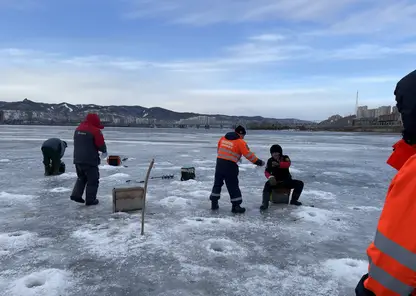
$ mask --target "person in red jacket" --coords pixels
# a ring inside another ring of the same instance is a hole
[[[355,290],[356,296],[405,296],[416,295],[416,204],[415,200],[416,194],[416,70],[403,77],[397,84],[394,93],[397,102],[396,106],[401,115],[403,126],[402,139],[393,145],[393,152],[387,161],[388,164],[398,171],[388,189],[384,205],[378,223],[375,237],[368,247],[367,252],[369,263],[368,271],[360,280]]]
[[[101,161],[98,151],[102,152],[102,156],[104,159],[107,155],[107,149],[105,141],[101,131],[104,127],[101,123],[99,116],[93,113],[89,113],[86,117],[84,121],[78,126],[74,133],[74,148],[73,163],[75,164],[77,176],[78,177],[74,186],[70,199],[76,202],[85,203],[87,206],[92,205],[97,205],[99,202],[96,197],[99,185],[99,180],[100,176],[98,167]],[[85,189],[86,193],[86,198],[85,202],[82,196]]]
[[[272,157],[268,159],[265,171],[265,175],[268,180],[266,182],[264,186],[263,192],[262,205],[260,206],[260,210],[266,210],[269,205],[270,196],[273,189],[278,188],[282,188],[293,189],[293,192],[290,204],[298,206],[302,205],[302,203],[298,201],[303,190],[304,184],[301,180],[292,179],[289,169],[291,164],[291,161],[288,155],[284,155],[281,146],[276,144],[271,146],[270,153]]]

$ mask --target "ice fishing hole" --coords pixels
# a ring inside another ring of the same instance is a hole
[[[12,233],[9,233],[8,236],[11,237],[15,237],[22,236],[22,233],[20,232],[16,232]]]
[[[346,265],[350,266],[351,267],[358,267],[358,266],[357,262],[352,261],[348,261],[347,263],[346,261]]]
[[[217,242],[212,242],[214,243],[211,243],[210,247],[213,251],[220,252],[224,252],[224,249],[221,243]]]
[[[308,212],[308,215],[312,217],[316,217],[316,213],[310,212]]]
[[[197,218],[194,220],[200,222],[204,221],[202,218]]]
[[[28,280],[25,284],[27,288],[32,288],[42,286],[45,284],[45,281],[40,279],[31,279],[29,280]]]

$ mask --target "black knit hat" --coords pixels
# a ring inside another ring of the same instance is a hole
[[[273,145],[272,145],[270,149],[270,154],[277,153],[275,152],[282,154],[283,152],[281,146],[277,144]]]
[[[246,129],[240,125],[235,128],[235,132],[239,134],[246,135]]]
[[[397,105],[396,103],[397,108],[400,113],[403,124],[403,130],[402,134],[405,141],[410,144],[416,144],[416,69],[402,78],[397,84],[394,93],[396,99]]]

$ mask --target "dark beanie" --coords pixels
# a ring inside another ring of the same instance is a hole
[[[235,128],[235,132],[239,134],[246,135],[246,129],[240,125]]]
[[[270,154],[278,152],[276,153],[278,153],[282,154],[283,152],[281,146],[277,144],[273,145],[272,145],[270,149]]]
[[[396,103],[397,108],[400,113],[403,124],[403,130],[402,134],[405,141],[410,144],[416,144],[416,69],[402,78],[397,84],[394,93],[396,99],[397,105]]]

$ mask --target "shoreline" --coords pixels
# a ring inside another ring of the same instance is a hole
[[[249,130],[278,131],[286,131],[284,130],[295,131],[322,132],[324,131],[331,132],[346,132],[369,133],[392,134],[402,133],[402,126],[388,126],[358,126],[336,127],[324,127],[308,126],[310,127],[302,126],[292,127],[286,126],[279,128],[246,128]],[[153,129],[151,128],[184,129],[204,129],[204,127],[199,128],[193,127],[183,128],[176,126],[169,126],[159,125],[152,126],[147,124],[145,125],[140,125],[134,124],[128,125],[124,124],[115,124],[103,123],[107,127],[121,127],[144,128]],[[79,123],[75,123],[71,122],[71,123],[48,124],[38,123],[34,124],[26,123],[0,123],[0,126],[55,126],[59,127],[60,126],[65,127],[72,126],[76,127]],[[216,127],[212,127],[207,129],[220,129],[222,128]],[[225,126],[223,129],[227,129]]]

